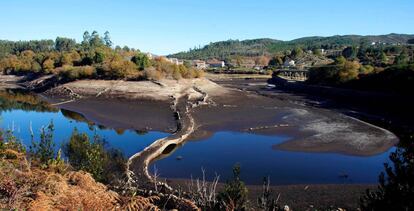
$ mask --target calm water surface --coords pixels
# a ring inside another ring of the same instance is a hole
[[[223,131],[215,134],[211,137],[205,140],[197,141],[189,141],[182,147],[173,152],[170,156],[154,163],[150,169],[152,171],[157,170],[161,177],[174,178],[188,178],[190,174],[194,178],[201,178],[201,167],[205,170],[208,178],[213,178],[216,172],[224,181],[232,176],[232,166],[236,163],[240,164],[242,171],[242,179],[249,184],[261,184],[265,176],[270,177],[272,184],[348,183],[376,183],[378,180],[378,175],[383,169],[383,163],[388,161],[388,155],[395,149],[391,149],[387,152],[379,155],[367,157],[350,156],[332,153],[310,153],[283,151],[272,149],[272,145],[280,143],[289,139],[289,137],[283,136],[265,136],[246,133],[231,132]]]
[[[264,176],[269,176],[272,184],[298,184],[321,183],[377,183],[378,175],[383,169],[383,163],[388,161],[389,153],[395,149],[379,155],[367,157],[350,156],[331,153],[308,153],[283,151],[272,149],[273,145],[289,140],[289,137],[282,134],[277,136],[266,136],[236,132],[222,131],[216,133],[211,137],[204,140],[190,141],[175,150],[167,157],[155,162],[150,168],[151,171],[157,170],[161,177],[172,178],[196,178],[201,176],[201,168],[206,170],[207,178],[211,179],[217,173],[223,181],[230,178],[232,166],[238,162],[242,168],[242,179],[248,184],[261,184]],[[130,156],[142,150],[156,140],[170,135],[162,132],[152,131],[145,133],[128,130],[118,130],[108,129],[74,118],[81,115],[70,111],[32,106],[34,100],[24,99],[31,102],[15,105],[22,97],[13,96],[13,102],[7,97],[0,95],[0,127],[13,129],[16,135],[22,139],[25,145],[30,145],[30,124],[38,138],[40,128],[53,121],[55,126],[55,135],[56,149],[60,148],[63,142],[68,140],[74,128],[92,135],[96,132],[108,142],[109,146],[122,150],[126,156]]]
[[[30,126],[31,123],[36,137],[39,137],[41,127],[48,125],[52,120],[55,127],[54,139],[56,143],[56,149],[60,148],[65,141],[68,141],[74,129],[77,128],[80,132],[84,132],[92,136],[96,133],[103,137],[108,144],[108,147],[119,149],[128,157],[142,150],[149,145],[155,140],[168,136],[167,133],[153,131],[143,134],[139,134],[135,131],[127,130],[123,131],[122,134],[112,129],[102,129],[96,126],[90,126],[86,123],[73,120],[64,116],[61,111],[55,112],[40,112],[16,110],[1,112],[1,116],[0,127],[5,128],[13,129],[16,136],[22,139],[23,143],[27,146],[31,145]]]

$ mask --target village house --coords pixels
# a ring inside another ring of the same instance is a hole
[[[176,65],[183,65],[184,63],[184,61],[182,60],[180,60],[176,58],[167,58],[167,62],[168,61]]]
[[[340,56],[342,55],[342,51],[344,50],[326,50],[324,55],[334,57]]]
[[[200,69],[206,69],[207,67],[207,65],[205,61],[199,60],[193,60],[192,63],[195,68]]]
[[[288,68],[293,67],[297,66],[296,65],[294,60],[287,58],[284,63],[283,66]]]
[[[153,59],[154,58],[153,54],[152,54],[148,52],[147,51],[146,55],[149,59]]]
[[[209,60],[208,59],[207,64],[210,68],[223,68],[225,67],[225,63],[224,61],[214,60]]]
[[[262,65],[255,65],[254,68],[255,70],[259,70],[260,71],[264,69],[266,67]]]

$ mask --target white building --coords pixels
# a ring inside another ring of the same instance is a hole
[[[194,67],[198,69],[206,69],[207,67],[207,65],[205,61],[199,60],[195,60],[193,61],[192,62]]]
[[[295,61],[290,59],[286,59],[283,65],[285,67],[295,67],[296,66]]]
[[[213,60],[209,60],[208,62],[207,60],[207,65],[212,68],[224,68],[225,66],[225,62],[223,61]]]
[[[150,59],[153,59],[154,58],[153,54],[152,54],[148,52],[147,54],[146,52],[146,56]]]
[[[167,58],[167,62],[168,61],[176,65],[183,65],[184,63],[184,61],[182,60],[180,60],[176,58]]]

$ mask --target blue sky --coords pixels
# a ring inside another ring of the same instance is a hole
[[[372,34],[403,33],[414,34],[414,0],[351,0],[345,1],[323,0],[283,0],[172,0],[98,0],[0,0],[0,39],[19,40],[39,39],[46,38],[53,39],[57,36],[70,37],[80,41],[84,30],[96,30],[102,34],[107,30],[111,33],[112,41],[118,45],[126,45],[159,54],[167,54],[189,49],[195,46],[203,45],[216,41],[231,39],[274,38],[284,40],[289,40],[301,37],[318,35],[323,36],[351,34],[360,34],[365,35]]]

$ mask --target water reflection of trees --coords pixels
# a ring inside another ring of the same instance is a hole
[[[88,119],[83,115],[79,113],[72,111],[64,109],[61,109],[61,112],[63,116],[69,119],[73,120],[77,122],[82,122],[87,124],[90,130],[94,130],[95,128],[96,127],[101,130],[114,130],[118,135],[122,135],[125,133],[126,129],[120,128],[110,128],[103,125],[97,124],[94,122]],[[148,130],[132,130],[138,135],[146,135],[148,132]]]
[[[23,90],[15,89],[8,89],[6,90],[0,90],[0,112],[5,111],[9,111],[18,109],[26,111],[47,112],[58,112],[59,110],[47,102],[43,100],[37,95]]]
[[[89,120],[83,115],[79,113],[64,109],[62,109],[60,110],[63,116],[69,119],[73,120],[77,122],[82,122],[87,123],[89,127],[93,127],[95,124],[95,123]]]

